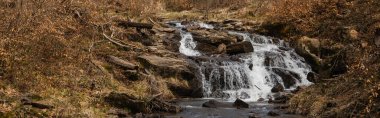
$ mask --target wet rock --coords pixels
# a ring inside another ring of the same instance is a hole
[[[163,43],[166,49],[167,49],[173,52],[179,52],[180,43],[181,37],[180,32],[176,31],[175,33],[168,34],[163,37]]]
[[[218,46],[223,43],[224,44],[228,44],[226,45],[233,43],[237,42],[237,41],[236,37],[228,35],[228,33],[226,32],[222,32],[214,30],[190,30],[190,32],[192,35],[194,40],[198,42],[199,43],[205,43],[210,44],[216,46]]]
[[[279,116],[279,114],[273,111],[270,111],[270,113],[269,111],[267,115],[270,116]]]
[[[242,92],[239,97],[241,99],[249,99],[250,97],[248,93],[244,92]]]
[[[261,102],[265,101],[265,99],[264,98],[260,98],[256,101]]]
[[[211,96],[219,98],[229,98],[230,96],[230,95],[226,93],[219,89],[214,91],[213,91],[211,95]]]
[[[307,80],[314,83],[317,83],[317,79],[316,81],[317,77],[316,74],[313,72],[309,72],[307,75]]]
[[[253,64],[249,64],[249,66],[248,66],[250,70],[253,70]]]
[[[284,90],[284,88],[281,84],[277,83],[271,90],[271,92],[275,93],[278,92],[283,92]]]
[[[236,54],[245,53],[253,52],[254,50],[253,46],[252,46],[251,42],[247,41],[243,41],[245,42],[241,42],[234,44],[228,45],[226,50],[227,54],[232,54],[232,55]]]
[[[301,79],[299,75],[298,74],[291,71],[286,70],[278,68],[272,68],[272,71],[278,75],[280,76],[283,81],[285,88],[289,88],[297,83],[295,82]]]
[[[190,25],[192,26],[188,26],[185,28],[189,31],[194,30],[200,30],[201,29],[200,25]]]
[[[189,25],[193,22],[189,21],[183,21],[182,20],[181,25]]]
[[[249,108],[249,104],[240,99],[238,99],[234,102],[233,106],[239,109],[240,108]]]
[[[241,42],[244,41],[244,36],[240,35],[236,35],[235,38],[236,36],[237,42]]]
[[[195,50],[197,50],[205,54],[213,54],[213,53],[218,51],[219,50],[218,47],[215,46],[207,43],[197,43]]]
[[[202,104],[202,107],[211,108],[215,108],[222,107],[223,103],[219,102],[215,100],[210,100]]]
[[[277,53],[271,52],[265,52],[265,56],[264,65],[270,67],[276,67],[287,68],[286,64],[285,63],[285,59],[284,61],[283,55]]]

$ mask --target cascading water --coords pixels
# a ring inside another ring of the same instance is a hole
[[[188,32],[181,30],[180,33],[181,37],[182,37],[180,41],[180,43],[179,52],[187,56],[199,56],[202,54],[198,51],[194,50],[196,47],[196,42],[193,41],[193,39],[192,35]],[[181,29],[187,27],[185,26],[184,26],[180,23],[175,23],[176,28],[177,28]]]
[[[243,99],[247,101],[256,101],[260,98],[270,98],[272,95],[271,90],[275,85],[280,84],[286,88],[284,89],[293,89],[298,86],[312,84],[306,79],[307,75],[311,70],[310,66],[305,63],[304,59],[295,53],[284,41],[263,36],[236,32],[229,32],[230,35],[236,35],[244,37],[244,41],[250,41],[255,51],[247,54],[239,55],[238,60],[234,59],[220,59],[224,57],[218,57],[214,55],[208,56],[208,61],[201,62],[199,66],[199,70],[202,80],[204,97],[209,98],[222,98],[230,100],[233,100],[237,98]],[[182,38],[180,42],[181,43],[179,51],[186,56],[198,56],[202,55],[205,56],[195,49],[197,43],[193,39],[191,33],[181,29],[187,27],[176,22],[176,27],[180,29]],[[200,27],[208,29],[214,29],[212,25],[201,23],[197,23]]]

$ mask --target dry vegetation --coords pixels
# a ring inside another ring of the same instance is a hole
[[[179,11],[200,8],[199,4],[203,4],[198,1],[192,0],[184,0],[172,1],[162,0],[158,1],[152,0],[36,0],[32,1],[28,0],[1,0],[0,5],[0,97],[1,102],[0,113],[0,117],[23,117],[27,116],[44,117],[105,117],[111,108],[102,101],[105,94],[111,91],[119,91],[131,94],[138,98],[145,99],[158,91],[163,92],[163,97],[170,98],[174,97],[166,86],[166,82],[177,84],[185,84],[174,79],[165,80],[158,78],[151,78],[132,82],[123,80],[118,77],[119,69],[104,62],[103,56],[108,55],[114,55],[125,59],[134,62],[133,56],[146,53],[146,51],[137,52],[118,48],[105,40],[102,34],[111,34],[111,30],[116,38],[121,39],[138,48],[143,44],[128,41],[126,34],[137,32],[133,30],[126,30],[115,26],[112,21],[116,19],[135,20],[143,20],[147,17],[155,17],[155,14],[164,12],[168,10]],[[54,106],[55,108],[51,110],[40,110],[21,105],[20,99],[26,97],[30,98],[30,96],[38,96],[36,100],[41,103]],[[234,1],[220,0],[216,0],[211,3],[218,3],[219,7],[226,7]],[[158,88],[151,88],[153,86]]]
[[[377,0],[284,0],[272,3],[269,7],[270,11],[266,13],[271,20],[269,24],[277,26],[278,33],[283,37],[295,40],[301,36],[306,36],[318,38],[322,42],[332,42],[321,46],[326,47],[337,45],[342,45],[343,47],[340,51],[344,56],[339,60],[344,60],[349,68],[347,73],[334,78],[320,78],[327,81],[318,83],[294,97],[291,101],[291,111],[315,117],[374,117],[379,116],[379,109],[380,77],[378,68],[380,63],[379,49],[374,42],[378,35],[376,33],[380,28],[380,2]],[[320,58],[329,59],[329,55],[322,53]],[[348,35],[358,36],[354,39]]]

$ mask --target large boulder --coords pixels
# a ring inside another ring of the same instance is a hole
[[[316,74],[317,73],[311,72],[310,71],[307,75],[307,80],[311,82],[315,83],[319,82],[318,78]]]
[[[164,77],[177,77],[179,76],[184,79],[189,80],[193,79],[194,78],[194,74],[192,73],[188,67],[190,66],[186,61],[186,60],[170,58],[168,57],[161,57],[153,55],[147,55],[143,56],[139,56],[138,58],[138,61],[147,69],[149,69],[158,74]]]
[[[306,36],[297,40],[294,46],[297,53],[298,54],[304,58],[305,58],[306,62],[311,65],[311,66],[313,70],[314,71],[318,72],[320,68],[322,61],[322,59],[317,55],[321,53],[320,47],[321,43],[318,39],[306,37]]]
[[[233,44],[227,46],[226,49],[227,54],[235,54],[246,53],[253,52],[254,50],[253,46],[252,46],[251,42],[247,41],[243,41],[245,42],[241,42]]]
[[[284,69],[276,68],[272,68],[272,71],[281,77],[282,80],[284,84],[285,88],[289,88],[294,85],[297,84],[295,83],[301,79],[301,78],[298,74],[291,71],[286,70]]]
[[[239,108],[249,108],[249,104],[240,99],[237,99],[233,104],[234,107]]]
[[[219,49],[217,48],[219,47],[206,43],[197,43],[196,48],[195,46],[195,50],[202,52],[204,54],[212,54]]]
[[[214,30],[191,30],[190,32],[192,35],[194,40],[198,42],[199,43],[205,43],[210,44],[216,46],[217,46],[223,43],[225,44],[229,44],[236,43],[237,41],[236,37],[228,35],[228,33],[227,32],[223,32]]]
[[[202,104],[202,107],[211,108],[216,108],[221,104],[223,104],[215,100],[211,100],[209,101],[208,101]]]
[[[184,88],[183,90],[176,90],[172,92],[179,92],[178,94],[182,96],[197,97],[202,97],[202,89],[201,85],[202,85],[200,80],[196,78],[195,72],[197,68],[193,66],[193,64],[188,63],[188,61],[182,59],[178,59],[166,57],[161,57],[153,55],[146,55],[144,56],[140,56],[139,55],[138,60],[144,67],[144,68],[149,70],[155,74],[164,78],[174,78],[178,79],[185,80],[189,83],[189,87],[192,88],[192,92],[188,92],[188,87],[184,87],[174,86],[170,85],[169,88],[177,89]],[[187,95],[185,95],[181,92],[186,91]]]
[[[163,43],[166,49],[167,49],[173,52],[179,52],[179,51],[181,36],[179,31],[175,31],[174,33],[165,34],[163,37]]]
[[[216,100],[210,100],[202,104],[202,107],[211,108],[221,108],[232,107],[232,104],[224,103],[220,102]]]
[[[210,44],[204,43],[198,43],[195,49],[196,50],[202,52],[204,54],[222,54],[226,53],[226,47],[227,47],[226,45],[222,43],[223,44],[219,44],[219,46],[215,46]]]

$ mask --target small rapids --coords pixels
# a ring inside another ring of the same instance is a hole
[[[176,28],[180,29],[182,40],[181,38],[179,52],[187,56],[192,57],[202,56],[209,58],[205,61],[202,61],[199,65],[199,72],[202,82],[204,98],[221,98],[227,100],[234,100],[237,98],[247,101],[256,101],[261,98],[267,99],[272,98],[273,93],[270,91],[273,87],[279,84],[283,86],[287,91],[295,88],[298,86],[313,84],[307,80],[307,74],[311,71],[311,67],[307,65],[304,59],[300,56],[284,41],[274,38],[253,34],[231,31],[227,34],[244,37],[244,41],[250,41],[255,51],[249,53],[234,55],[230,55],[222,57],[218,55],[211,55],[203,54],[199,51],[195,50],[198,42],[194,41],[191,33],[184,30],[187,26],[180,23],[174,23]],[[203,23],[193,23],[205,29],[214,29],[214,26]]]

